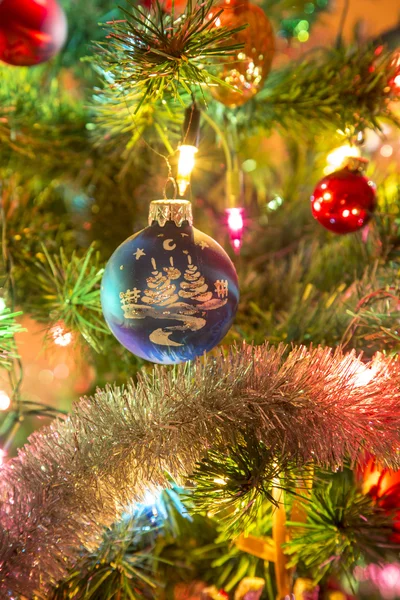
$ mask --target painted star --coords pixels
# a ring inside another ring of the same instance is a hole
[[[201,247],[204,251],[204,248],[208,248],[210,246],[204,241],[202,241],[197,244],[197,245]]]
[[[141,256],[145,256],[146,255],[143,249],[138,248],[134,254],[133,254],[135,257],[137,261]]]

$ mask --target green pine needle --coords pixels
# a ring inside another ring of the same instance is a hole
[[[278,128],[291,136],[299,136],[303,143],[305,134],[310,138],[320,132],[326,135],[327,129],[333,134],[338,129],[345,130],[352,129],[359,130],[372,129],[381,133],[381,118],[387,119],[399,127],[400,121],[392,109],[393,103],[399,100],[395,87],[389,83],[395,72],[394,54],[385,49],[377,57],[375,46],[353,46],[338,49],[324,48],[309,53],[296,62],[291,62],[289,66],[272,72],[266,82],[264,89],[242,108],[234,117],[242,134],[248,137],[250,124],[252,131],[257,132],[261,128],[272,130]]]
[[[395,553],[399,551],[399,545],[389,542],[393,527],[393,519],[391,515],[386,514],[376,506],[370,496],[362,494],[353,479],[353,475],[348,469],[342,473],[330,474],[329,479],[321,478],[316,484],[311,500],[304,501],[304,507],[307,513],[307,523],[288,522],[287,525],[295,530],[294,537],[287,545],[286,553],[292,557],[288,565],[303,568],[318,581],[328,573],[350,572],[359,561],[370,562],[378,562],[395,557]]]
[[[74,252],[68,258],[61,247],[59,255],[51,256],[43,245],[43,262],[36,264],[37,268],[30,273],[34,280],[35,292],[28,300],[29,308],[31,315],[40,322],[50,323],[50,328],[60,322],[65,330],[79,333],[97,351],[101,351],[101,341],[105,334],[109,333],[102,317],[100,298],[100,281],[104,270],[100,266],[93,245],[82,258]]]
[[[124,519],[105,533],[103,543],[95,554],[90,554],[83,558],[76,569],[72,570],[69,576],[55,589],[52,600],[101,600],[118,598],[120,600],[141,600],[153,598],[157,583],[153,574],[156,559],[151,553],[157,533],[156,527],[153,532],[149,526],[144,530],[142,515],[136,515]]]
[[[14,320],[23,313],[21,312],[12,312],[7,308],[2,311],[0,315],[0,369],[10,369],[14,360],[18,358],[18,354],[14,338],[15,334],[25,330]]]
[[[131,2],[131,11],[125,11],[126,21],[113,22],[109,43],[99,44],[99,66],[107,75],[108,83],[111,77],[113,93],[119,98],[137,93],[139,98],[134,112],[138,112],[143,104],[152,100],[160,100],[167,94],[182,101],[182,95],[191,94],[193,89],[213,83],[224,84],[213,73],[213,66],[243,46],[230,43],[231,36],[243,28],[210,27],[222,10],[215,10],[211,21],[208,16],[213,6],[213,0],[209,0],[197,6],[192,6],[192,1],[188,2],[185,12],[176,19],[173,13],[167,16],[158,3],[149,14]]]
[[[268,503],[272,506],[277,506],[277,502],[274,497],[272,491],[274,487],[282,487],[283,475],[287,476],[285,486],[291,487],[288,476],[290,470],[287,460],[283,465],[281,459],[273,451],[254,439],[247,438],[240,441],[232,447],[228,455],[216,449],[211,450],[195,470],[191,478],[195,482],[196,486],[191,496],[195,509],[221,520],[225,532],[232,536],[240,533],[251,524],[259,512],[263,504]]]

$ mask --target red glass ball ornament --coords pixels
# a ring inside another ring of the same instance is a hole
[[[400,544],[400,471],[392,471],[386,468],[379,466],[374,458],[370,458],[367,464],[359,467],[357,474],[361,480],[362,484],[363,493],[370,495],[381,509],[393,516],[393,533],[391,537],[391,541]]]
[[[0,0],[0,60],[14,66],[32,66],[47,61],[59,52],[65,42],[67,35],[67,23],[65,15],[57,0]]]
[[[317,185],[311,198],[312,215],[327,229],[338,234],[345,234],[358,231],[370,221],[376,206],[376,185],[363,174],[363,170],[367,161],[363,159],[353,159],[348,165],[324,177]]]
[[[237,107],[243,105],[255,95],[262,88],[270,70],[275,49],[275,40],[272,25],[262,9],[258,6],[252,4],[246,0],[225,0],[222,4],[216,5],[207,17],[212,20],[217,12],[223,8],[222,13],[214,20],[213,27],[225,27],[231,29],[245,25],[246,27],[232,36],[228,43],[235,44],[241,44],[243,47],[236,51],[235,56],[227,56],[223,61],[220,71],[216,73],[217,77],[231,86],[231,88],[223,86],[211,86],[210,90],[215,99],[229,107]]]
[[[187,0],[174,0],[174,13],[175,17],[181,15],[185,10],[187,4]],[[172,0],[159,0],[159,3],[164,12],[168,13],[172,13]],[[156,0],[141,0],[141,3],[145,8],[150,9],[156,6],[157,3]]]

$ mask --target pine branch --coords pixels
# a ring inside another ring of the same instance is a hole
[[[139,110],[143,102],[163,98],[166,92],[171,93],[173,97],[180,98],[181,93],[190,94],[192,89],[207,84],[212,81],[221,83],[212,73],[211,68],[217,60],[233,53],[242,46],[229,43],[231,36],[244,27],[231,29],[211,27],[222,11],[217,9],[210,20],[210,13],[214,0],[208,0],[197,7],[189,1],[185,11],[180,17],[175,19],[174,15],[166,15],[158,3],[150,14],[131,2],[131,11],[124,11],[127,20],[112,23],[110,42],[99,44],[99,65],[113,81],[114,93],[119,97],[123,97],[127,94],[138,94],[138,101],[135,112]]]
[[[110,600],[116,597],[122,600],[143,600],[155,597],[154,593],[159,586],[154,576],[156,558],[154,554],[154,547],[158,532],[156,527],[140,512],[125,516],[121,521],[105,532],[102,544],[95,553],[88,554],[57,588],[51,596],[51,600],[84,600],[88,598],[92,600]]]
[[[40,322],[44,322],[52,327],[60,323],[65,330],[76,332],[84,338],[96,351],[100,351],[102,338],[109,333],[104,323],[100,301],[100,282],[103,272],[98,263],[99,257],[95,255],[93,245],[83,257],[78,257],[76,253],[67,257],[62,248],[58,256],[51,256],[43,245],[43,262],[36,262],[36,269],[31,270],[29,275],[35,283],[36,293],[27,298],[25,304],[26,308],[33,317]]]
[[[227,453],[226,448],[210,450],[207,455],[196,467],[191,477],[195,481],[196,485],[191,496],[195,509],[214,517],[222,524],[224,532],[228,537],[234,537],[246,530],[247,526],[252,524],[254,520],[259,513],[263,504],[278,506],[273,494],[273,488],[282,486],[277,481],[285,479],[285,487],[291,487],[291,480],[293,473],[293,465],[291,471],[287,460],[248,435],[238,441]]]
[[[288,354],[285,348],[253,347],[244,345],[239,349],[231,349],[228,357],[220,353],[172,369],[161,367],[140,375],[137,384],[98,390],[94,397],[81,400],[70,417],[34,434],[19,456],[4,466],[0,483],[0,521],[4,541],[0,550],[0,589],[18,591],[27,596],[37,589],[58,581],[75,562],[79,547],[92,548],[99,543],[102,527],[110,525],[132,499],[139,498],[146,488],[168,484],[165,475],[166,470],[175,478],[185,477],[204,456],[205,449],[225,443],[227,452],[238,429],[301,465],[311,460],[320,465],[336,467],[347,459],[354,460],[366,448],[382,463],[395,467],[399,465],[397,451],[400,441],[400,362],[378,356],[367,367],[353,354],[343,355],[340,350],[296,348]],[[359,380],[365,374],[370,380],[368,385]],[[40,563],[37,559],[37,547],[41,548]]]
[[[267,81],[264,89],[235,116],[238,120],[238,127],[248,135],[248,127],[250,122],[254,132],[259,128],[270,130],[278,125],[282,132],[292,135],[313,136],[321,131],[352,128],[356,130],[372,129],[381,132],[380,119],[386,119],[398,127],[400,123],[391,108],[391,102],[398,102],[398,93],[391,81],[396,71],[394,53],[384,50],[378,54],[375,47],[349,47],[337,50],[325,49],[310,53],[299,61],[282,70],[273,72]]]
[[[4,309],[0,314],[0,369],[10,369],[14,360],[18,358],[18,353],[14,338],[15,334],[25,330],[14,320],[23,313],[21,312],[12,312],[8,309]]]
[[[391,80],[396,69],[393,65],[393,53],[384,50],[377,57],[375,48],[348,47],[337,50],[327,49],[312,53],[289,67],[272,73],[266,83],[264,90],[238,111],[227,110],[217,102],[208,98],[210,112],[215,120],[223,126],[226,119],[235,121],[240,136],[247,139],[249,132],[270,131],[278,126],[282,133],[312,138],[316,135],[329,129],[333,136],[338,129],[357,131],[369,128],[381,132],[381,120],[388,120],[396,126],[400,124],[391,107],[399,99]],[[132,84],[131,79],[121,75],[119,79],[114,72],[119,68],[117,64],[106,76],[109,80],[104,89],[96,94],[96,102],[101,105],[97,118],[101,131],[106,131],[114,140],[120,138],[128,147],[136,143],[146,121],[157,119],[158,126],[167,132],[170,122],[179,123],[182,119],[182,106],[188,103],[187,89],[180,92],[182,104],[174,99],[177,94],[176,89],[163,85],[161,76],[151,79],[151,87],[156,80],[159,86],[149,93],[140,91],[140,84]],[[128,66],[126,58],[121,73],[133,68]],[[102,65],[103,72],[110,69],[110,64]],[[171,145],[176,144],[176,134],[171,139]]]
[[[19,155],[23,159],[34,159],[38,153],[52,156],[52,165],[68,156],[71,163],[76,162],[77,155],[81,155],[84,146],[86,121],[88,116],[83,100],[79,82],[71,77],[70,81],[63,81],[63,75],[59,74],[58,78],[54,77],[54,73],[46,66],[33,69],[17,69],[3,65],[0,68],[0,76],[2,83],[0,87],[0,130],[1,152],[4,157]],[[63,163],[63,169],[72,168],[66,159]],[[75,87],[76,98],[73,93]],[[20,90],[24,90],[23,96]]]
[[[64,581],[60,583],[51,595],[51,600],[85,600],[89,597],[97,600],[112,600],[116,596],[121,600],[157,598],[162,594],[168,597],[176,591],[175,586],[183,581],[204,580],[208,574],[213,581],[212,561],[227,549],[227,543],[216,543],[217,532],[216,524],[206,517],[191,517],[182,501],[182,490],[174,485],[173,489],[163,491],[154,501],[152,505],[133,505],[120,521],[105,531],[101,545],[96,551],[83,556]]]
[[[397,211],[398,189],[388,196],[383,188],[379,188],[380,205],[367,237],[362,239],[360,235],[338,236],[327,234],[316,224],[312,240],[309,228],[309,210],[305,195],[301,195],[293,202],[287,201],[277,213],[272,215],[264,227],[258,225],[252,233],[253,241],[239,274],[241,285],[241,303],[235,324],[229,335],[230,340],[246,339],[261,343],[266,336],[273,343],[281,342],[334,345],[345,344],[347,348],[362,349],[369,357],[384,347],[386,352],[396,354],[400,349],[398,334],[398,310],[396,301],[399,291],[399,244]],[[278,247],[284,244],[285,235],[291,242],[286,254]],[[280,235],[276,241],[273,236],[278,231]]]
[[[343,472],[318,480],[311,497],[304,505],[308,521],[304,524],[293,522],[287,522],[294,532],[294,537],[287,545],[287,553],[291,556],[290,567],[299,566],[311,574],[315,581],[319,581],[328,573],[350,573],[359,561],[379,563],[384,559],[395,560],[399,550],[398,544],[389,541],[393,532],[393,516],[386,513],[375,505],[370,497],[361,493],[355,484],[352,473],[347,469]]]

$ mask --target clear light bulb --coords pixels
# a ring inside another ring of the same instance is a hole
[[[195,165],[195,155],[198,150],[196,146],[190,145],[181,145],[179,149],[180,152],[178,164],[177,183],[180,196],[184,195],[190,183],[191,174]]]
[[[58,323],[50,329],[55,344],[62,347],[68,346],[71,342],[73,338],[72,332],[66,331],[62,324]]]
[[[0,391],[0,411],[5,411],[10,407],[11,401],[10,397],[9,396],[5,391],[1,390]]]
[[[359,148],[357,146],[353,146],[349,144],[345,144],[335,149],[327,155],[327,160],[328,166],[323,170],[325,175],[329,174],[335,171],[341,167],[345,159],[351,157],[359,157],[361,153]]]

